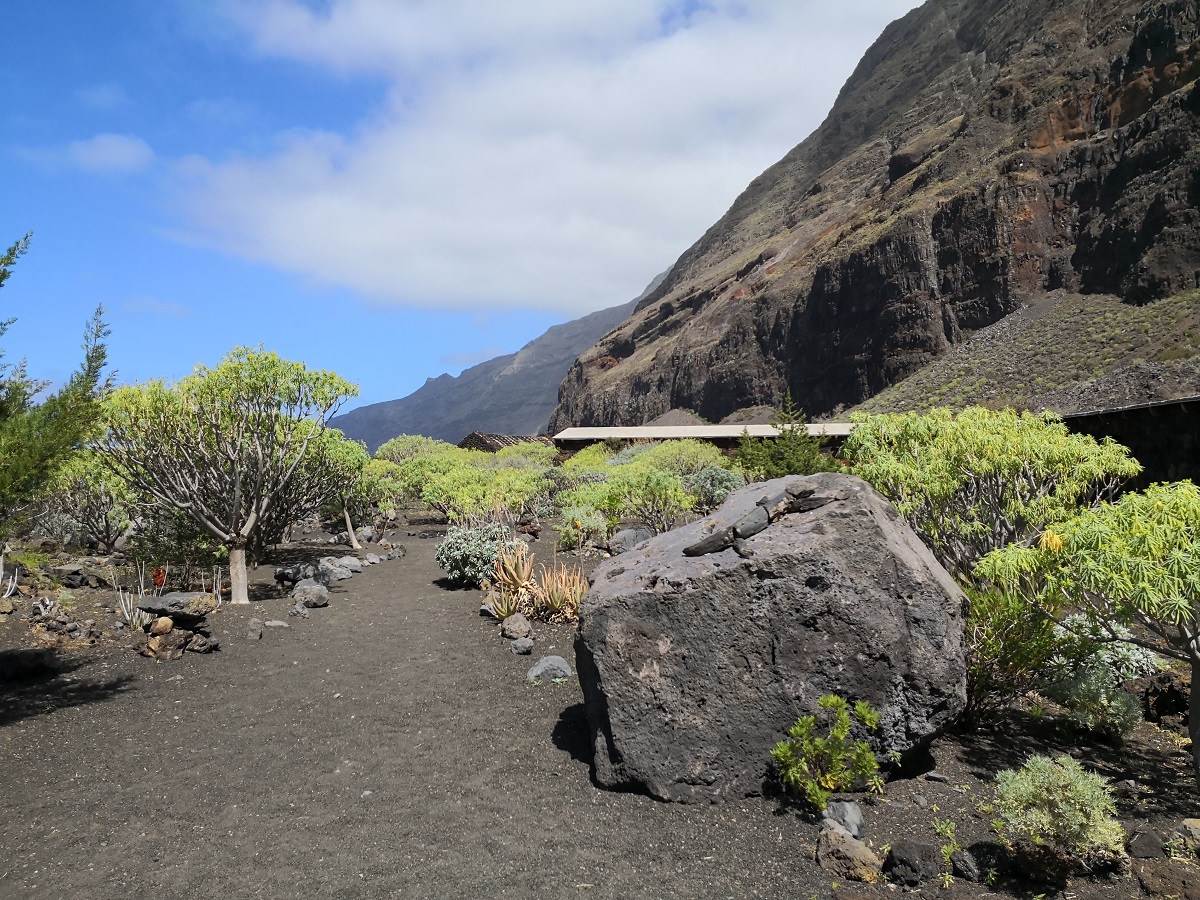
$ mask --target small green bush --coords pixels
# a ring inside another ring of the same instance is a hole
[[[962,717],[965,724],[974,726],[992,718],[1018,697],[1065,677],[1068,671],[1061,655],[1067,641],[1056,633],[1053,621],[1025,599],[1012,593],[995,589],[981,589],[966,584],[965,591],[969,600],[966,637],[967,663],[967,704]]]
[[[772,418],[772,423],[780,430],[776,438],[753,438],[744,430],[739,443],[738,463],[755,480],[768,480],[793,474],[806,475],[829,471],[843,471],[837,460],[821,451],[822,439],[810,436],[806,428],[807,418],[794,403],[789,392],[785,399],[782,410]]]
[[[719,507],[731,493],[744,485],[744,479],[735,472],[716,466],[710,466],[683,479],[684,488],[695,498],[695,509],[703,515]]]
[[[479,587],[492,576],[493,567],[502,546],[512,546],[517,542],[505,526],[494,523],[475,528],[451,527],[437,549],[435,556],[436,561],[453,583],[471,587]]]
[[[1142,720],[1140,702],[1136,697],[1113,682],[1106,671],[1100,666],[1086,665],[1075,674],[1046,688],[1043,693],[1065,706],[1071,721],[1089,731],[1120,736],[1133,731]]]
[[[692,508],[694,500],[686,491],[679,476],[656,469],[644,469],[632,466],[625,469],[618,469],[606,484],[607,491],[601,509],[606,512],[615,512],[619,517],[632,519],[641,522],[656,533],[663,533],[671,529],[686,510]]]
[[[599,543],[608,537],[608,520],[602,512],[590,506],[577,505],[564,508],[561,514],[562,523],[559,530],[559,548],[564,549],[575,549],[586,545]]]
[[[683,477],[693,475],[711,467],[727,468],[732,464],[713,443],[687,438],[663,441],[655,444],[647,445],[647,449],[635,458],[636,464],[643,467],[656,469]]]
[[[850,705],[843,697],[827,694],[818,701],[818,708],[830,719],[828,737],[817,736],[818,716],[814,714],[801,717],[788,732],[788,739],[780,742],[772,752],[784,787],[801,795],[819,812],[825,809],[832,791],[851,790],[863,785],[882,792],[882,783],[876,758],[867,741],[851,739],[852,722]],[[878,715],[866,701],[857,701],[853,707],[853,718],[864,728],[874,730],[878,728]]]
[[[1124,834],[1121,826],[1114,816],[1115,804],[1106,779],[1083,769],[1077,761],[1066,755],[1054,759],[1034,754],[1019,771],[1005,770],[997,774],[995,807],[1009,837],[1036,847],[1044,846],[1087,865],[1108,860],[1123,853]]]
[[[1132,638],[1132,631],[1114,622],[1104,627],[1082,615],[1072,615],[1063,620],[1065,627],[1055,626],[1054,632],[1063,649],[1051,663],[1068,674],[1041,689],[1042,693],[1066,707],[1070,720],[1089,731],[1118,735],[1130,733],[1142,720],[1139,700],[1123,688],[1123,682],[1157,671],[1162,659],[1152,651],[1124,641],[1102,641],[1104,637]],[[1109,628],[1113,635],[1105,634]]]

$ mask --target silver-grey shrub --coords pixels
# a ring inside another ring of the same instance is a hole
[[[513,545],[517,541],[506,526],[495,523],[473,528],[450,527],[435,554],[436,563],[446,572],[450,582],[470,587],[480,587],[483,582],[491,577],[494,563],[502,545]]]

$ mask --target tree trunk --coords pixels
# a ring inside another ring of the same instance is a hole
[[[352,523],[348,508],[344,503],[343,508],[343,513],[349,541],[351,548],[360,551],[362,547],[357,538],[354,527]]]
[[[229,566],[231,585],[231,595],[230,602],[236,604],[249,604],[248,589],[248,579],[246,563],[246,546],[236,546],[229,549]]]

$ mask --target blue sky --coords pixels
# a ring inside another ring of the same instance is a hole
[[[718,218],[747,183],[816,127],[861,54],[887,23],[915,5],[909,0],[848,0],[835,6],[813,0],[489,0],[119,0],[59,0],[7,8],[0,38],[0,155],[0,244],[33,230],[33,243],[0,294],[0,317],[18,317],[2,342],[8,359],[27,357],[31,374],[58,382],[78,363],[84,324],[98,303],[111,323],[110,358],[122,381],[181,377],[239,344],[260,345],[356,381],[363,393],[351,406],[405,396],[429,378],[517,348],[553,324],[631,299]]]

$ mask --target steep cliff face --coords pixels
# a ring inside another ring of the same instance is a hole
[[[777,404],[787,389],[811,415],[858,403],[904,378],[938,355],[1050,290],[1117,295],[1131,303],[1147,303],[1200,285],[1200,13],[1194,0],[932,0],[888,27],[857,67],[825,121],[811,136],[751,184],[725,215],[688,250],[627,321],[578,359],[563,382],[550,426],[640,424],[671,408],[687,407],[715,422],[743,405]]]

